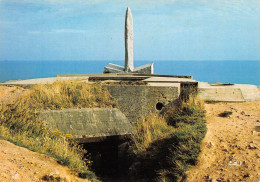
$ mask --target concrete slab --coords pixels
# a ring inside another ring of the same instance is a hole
[[[161,83],[197,83],[197,81],[189,78],[182,78],[166,77],[152,77],[148,78],[142,81],[150,83],[154,82]]]
[[[249,101],[260,100],[260,92],[257,86],[253,85],[245,84],[222,85],[213,85],[206,82],[199,82],[198,86],[199,94],[199,98],[200,96],[203,100],[210,101],[223,101],[238,102]]]
[[[85,77],[57,77],[41,78],[35,79],[19,80],[13,80],[5,82],[0,83],[0,85],[25,85],[42,84],[50,84],[57,81],[61,81],[76,80],[82,80],[87,81],[89,77],[87,76],[83,76]]]
[[[39,112],[39,116],[43,121],[47,123],[51,131],[60,130],[64,134],[72,134],[72,137],[77,139],[80,138],[103,137],[112,136],[127,135],[132,133],[131,125],[126,117],[120,110],[113,108],[83,108],[81,109],[75,109],[53,110],[48,110]]]
[[[180,88],[180,83],[165,83],[155,82],[151,82],[147,84],[150,86],[165,87],[176,87]]]
[[[135,73],[106,73],[104,74],[69,74],[57,75],[57,77],[75,77],[92,76],[96,77],[101,76],[101,77],[118,76],[130,76],[134,77],[139,76],[145,77],[143,76],[152,77],[162,77],[179,78],[185,78],[192,79],[192,76],[176,75],[168,75],[152,74]]]

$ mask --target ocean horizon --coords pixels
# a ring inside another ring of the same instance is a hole
[[[224,83],[251,84],[260,86],[260,61],[135,61],[135,67],[152,62],[154,62],[154,74],[177,75],[183,75],[192,76],[195,80],[212,83],[219,82]],[[103,73],[104,66],[110,63],[114,63],[124,66],[124,61],[0,61],[0,82],[3,82],[11,80],[18,80],[38,78],[53,77],[60,74],[96,74]]]

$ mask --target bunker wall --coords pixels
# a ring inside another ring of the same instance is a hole
[[[156,104],[162,104],[159,106],[165,106],[174,101],[179,97],[180,84],[175,87],[153,86],[138,86],[128,85],[124,86],[120,85],[104,85],[103,87],[107,89],[113,97],[117,100],[119,107],[120,111],[123,112],[130,122],[135,122],[139,119],[144,117],[151,112],[157,112],[160,107],[156,109]]]
[[[47,123],[49,128],[53,131],[56,130],[60,130],[64,134],[72,134],[73,138],[91,137],[114,136],[131,134],[132,132],[130,123],[124,114],[120,110],[113,108],[85,108],[83,109],[72,109],[56,110],[52,110],[42,111],[38,113],[40,118]]]

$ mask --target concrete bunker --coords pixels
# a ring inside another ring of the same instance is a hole
[[[59,130],[64,134],[72,134],[72,139],[84,147],[88,151],[87,155],[91,154],[91,160],[93,160],[93,164],[92,169],[96,174],[102,178],[117,179],[121,177],[125,173],[129,166],[126,156],[127,144],[132,133],[131,124],[125,116],[120,110],[113,108],[86,108],[84,109],[71,109],[42,111],[38,113],[39,117],[48,124],[48,126],[52,131]]]
[[[103,81],[108,82],[112,80],[112,84],[102,84],[103,89],[107,89],[113,98],[117,101],[119,109],[111,108],[94,108],[72,109],[41,111],[39,115],[49,126],[50,130],[59,130],[65,134],[72,134],[73,138],[91,154],[91,159],[93,162],[92,170],[100,177],[114,179],[126,179],[126,174],[131,164],[131,159],[127,154],[129,147],[128,143],[132,132],[131,125],[135,123],[137,120],[146,116],[151,112],[163,112],[164,108],[173,104],[181,95],[182,88],[198,84],[197,82],[189,78],[180,78],[180,80],[174,77],[166,76],[159,77],[159,75],[138,75],[134,74],[121,76],[107,74],[109,75],[91,76],[90,75],[89,80],[94,81]],[[127,81],[129,84],[120,84],[121,81]],[[181,82],[184,80],[188,82],[185,85]],[[135,82],[140,82],[141,80],[142,84],[135,84]]]

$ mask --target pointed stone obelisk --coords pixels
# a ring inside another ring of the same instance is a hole
[[[133,21],[131,12],[130,8],[127,8],[125,18],[125,72],[133,72],[134,70],[134,63],[133,46]]]
[[[125,65],[124,67],[122,66],[110,63],[105,66],[104,69],[104,73],[138,73],[149,74],[153,74],[153,63],[151,63],[134,68],[134,64],[133,45],[133,20],[130,8],[127,8],[125,18],[125,36],[124,34],[125,42]]]

